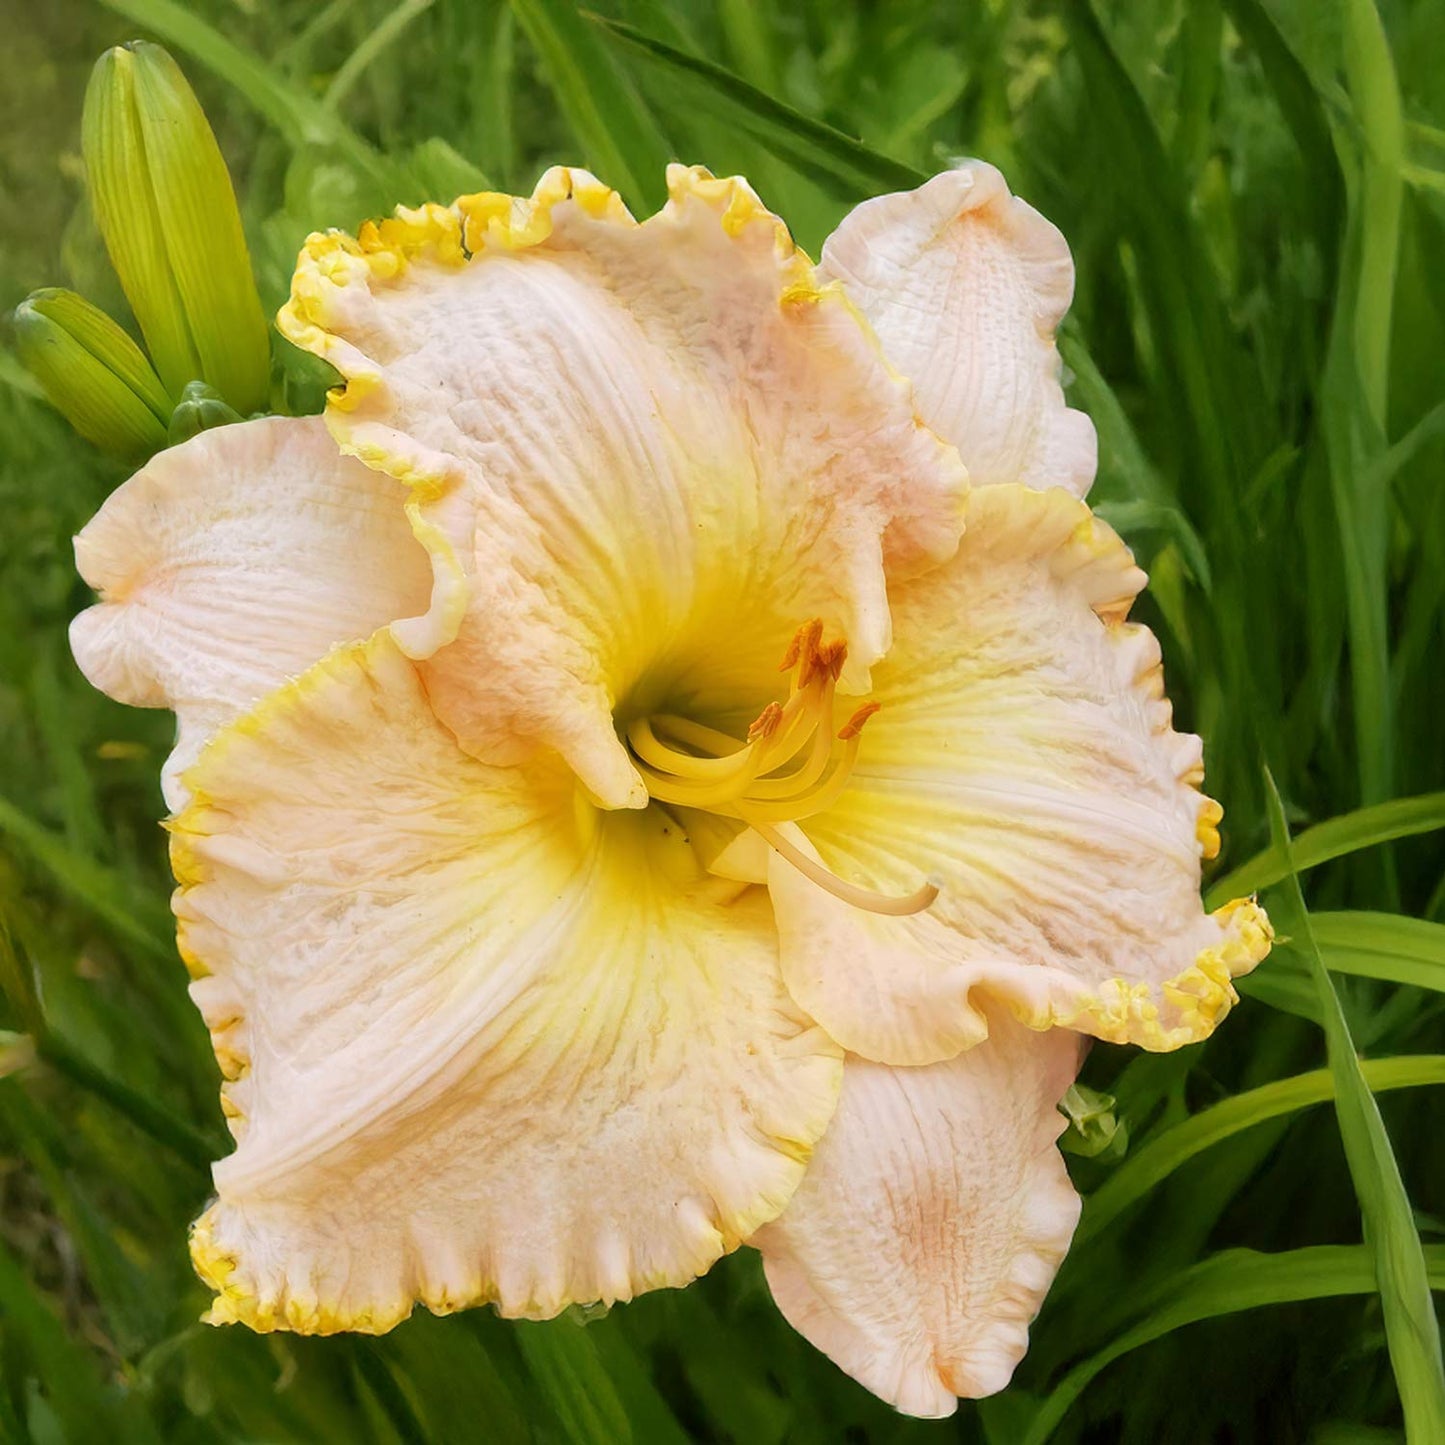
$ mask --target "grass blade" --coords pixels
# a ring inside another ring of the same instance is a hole
[[[1341,273],[1324,380],[1323,429],[1345,573],[1352,693],[1362,803],[1375,803],[1389,796],[1394,769],[1394,734],[1389,669],[1388,577],[1389,525],[1388,491],[1377,479],[1380,459],[1387,454],[1389,377],[1394,294],[1399,255],[1403,187],[1404,129],[1398,85],[1383,26],[1373,0],[1349,0],[1342,6],[1344,27],[1343,61],[1358,134],[1358,184],[1352,189],[1347,224],[1346,266]]]
[[[372,29],[337,70],[325,93],[322,103],[327,109],[335,111],[368,67],[392,44],[396,42],[407,27],[433,4],[436,0],[402,0]]]
[[[1088,1384],[1107,1366],[1129,1352],[1188,1324],[1264,1306],[1375,1291],[1375,1278],[1371,1253],[1365,1246],[1317,1246],[1274,1255],[1245,1249],[1225,1251],[1172,1277],[1151,1292],[1144,1319],[1104,1349],[1075,1367],[1046,1398],[1021,1445],[1043,1445]],[[1445,1246],[1429,1246],[1423,1253],[1430,1286],[1445,1290]],[[1420,1437],[1420,1445],[1440,1437]]]
[[[664,166],[671,157],[667,142],[631,81],[569,0],[511,0],[512,10],[539,55],[553,91],[591,167],[643,215],[657,209],[665,195]]]
[[[544,1323],[519,1323],[516,1328],[517,1343],[543,1396],[553,1408],[571,1445],[628,1445],[635,1437],[625,1408],[600,1359],[594,1342],[584,1327],[565,1317]]]
[[[1292,856],[1294,872],[1302,872],[1334,859],[1379,844],[1445,827],[1445,791],[1411,798],[1398,799],[1352,811],[1309,828],[1294,839],[1288,852],[1276,842],[1210,885],[1207,898],[1211,908],[1237,897],[1277,884],[1290,875]]]
[[[96,1361],[78,1340],[74,1339],[31,1284],[6,1244],[0,1239],[0,1315],[7,1337],[20,1346],[43,1385],[46,1398],[70,1440],[105,1440],[151,1444],[161,1438],[146,1418],[109,1393],[97,1377]]]
[[[181,1119],[175,1117],[162,1105],[101,1070],[54,1033],[46,1033],[37,1040],[38,1056],[71,1081],[114,1109],[154,1141],[167,1149],[177,1158],[203,1172],[208,1171],[213,1160],[228,1152],[227,1144],[218,1137],[212,1139]]]
[[[1329,971],[1372,978],[1445,992],[1445,925],[1390,913],[1344,912],[1312,914],[1313,935]]]
[[[1339,1000],[1320,955],[1291,856],[1291,846],[1283,807],[1271,776],[1265,775],[1272,841],[1283,852],[1288,874],[1277,916],[1308,961],[1319,995],[1341,1136],[1361,1211],[1365,1241],[1373,1259],[1390,1355],[1404,1411],[1407,1439],[1413,1445],[1445,1440],[1445,1368],[1423,1250],[1399,1168],[1375,1100],[1364,1075]]]
[[[296,148],[309,143],[335,146],[355,166],[377,182],[391,187],[395,180],[394,168],[326,107],[208,24],[201,16],[172,0],[101,0],[110,9],[185,52],[233,87]]]
[[[114,934],[150,956],[169,963],[177,959],[170,939],[173,926],[167,909],[145,896],[139,910],[133,905],[135,894],[119,875],[78,852],[11,803],[0,796],[0,836],[6,836],[54,879],[61,889],[112,930]]]
[[[711,61],[684,52],[625,23],[590,13],[587,18],[607,33],[686,84],[688,97],[726,120],[736,122],[779,157],[805,171],[821,166],[828,175],[844,183],[848,197],[858,199],[880,189],[908,189],[921,184],[927,177],[908,166],[880,154],[824,122],[811,119]]]
[[[1074,1242],[1074,1249],[1104,1230],[1127,1209],[1196,1155],[1248,1128],[1329,1100],[1334,1096],[1334,1079],[1327,1068],[1280,1080],[1226,1099],[1155,1135],[1139,1148],[1086,1200],[1084,1216]],[[1373,1092],[1445,1083],[1445,1055],[1417,1055],[1366,1061],[1362,1066],[1364,1081]]]
[[[1386,34],[1374,0],[1347,0],[1343,6],[1346,35],[1342,53],[1347,81],[1361,135],[1362,192],[1359,200],[1361,229],[1358,282],[1353,319],[1355,362],[1365,401],[1382,435],[1386,427],[1393,304],[1399,249],[1405,151],[1405,130],[1399,88]]]

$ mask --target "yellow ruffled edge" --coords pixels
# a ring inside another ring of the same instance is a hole
[[[1079,1001],[1071,1017],[1056,1020],[1067,1026],[1087,1019],[1089,1032],[1106,1041],[1133,1044],[1152,1051],[1168,1051],[1207,1039],[1239,999],[1232,980],[1251,972],[1270,952],[1274,931],[1264,910],[1252,896],[1231,901],[1209,915],[1221,927],[1220,941],[1202,950],[1191,967],[1159,985],[1114,979],[1093,995]],[[1067,545],[1103,578],[1113,574],[1118,583],[1101,587],[1090,603],[1112,637],[1122,644],[1141,637],[1149,640],[1143,663],[1132,684],[1144,700],[1155,731],[1175,751],[1177,781],[1197,798],[1195,834],[1203,861],[1218,856],[1223,807],[1203,791],[1202,744],[1197,737],[1176,733],[1157,643],[1147,628],[1128,622],[1128,611],[1148,580],[1122,539],[1081,500],[1068,499],[1083,514]],[[1167,1011],[1174,1019],[1166,1024],[1162,1016]]]
[[[1095,992],[1079,996],[1068,1009],[1051,1009],[1045,1018],[1024,1020],[1033,1028],[1072,1027],[1107,1042],[1137,1046],[1155,1052],[1167,1052],[1207,1039],[1240,998],[1232,981],[1252,971],[1269,953],[1275,933],[1263,909],[1253,897],[1236,899],[1208,915],[1221,926],[1221,941],[1201,951],[1189,968],[1161,984],[1111,979]]]
[[[279,1305],[265,1305],[253,1291],[236,1283],[238,1258],[218,1244],[214,1235],[214,1204],[191,1227],[189,1241],[190,1258],[197,1275],[215,1294],[209,1309],[201,1315],[201,1322],[212,1325],[241,1324],[261,1334],[283,1330],[304,1334],[364,1333],[377,1335],[385,1333],[408,1318],[414,1306],[379,1312],[373,1308],[349,1313],[318,1300],[308,1301],[292,1295]]]
[[[1130,679],[1155,733],[1173,757],[1177,782],[1196,799],[1196,836],[1203,861],[1219,853],[1222,806],[1200,790],[1204,775],[1201,739],[1174,731],[1172,706],[1165,692],[1162,659],[1151,630],[1128,620],[1132,605],[1148,581],[1119,535],[1081,500],[1058,488],[1041,491],[999,486],[974,490],[971,505],[1009,507],[1005,493],[1026,494],[1038,511],[1037,534],[1060,538],[1051,555],[1052,572],[1077,586],[1117,647],[1120,666],[1134,669]],[[1159,984],[1115,978],[1071,997],[1064,1007],[1053,1004],[1038,1014],[1020,1012],[1021,1020],[1033,1028],[1073,1027],[1106,1041],[1166,1052],[1206,1039],[1239,999],[1232,980],[1250,973],[1269,953],[1275,933],[1263,908],[1253,897],[1234,899],[1209,915],[1220,927],[1221,939],[1200,951],[1190,968]]]
[[[187,893],[207,881],[207,867],[191,839],[206,835],[206,830],[196,826],[196,819],[208,805],[204,792],[194,788],[195,764],[182,775],[189,793],[185,806],[162,824],[168,834],[169,861],[177,886],[172,896],[172,908],[176,915],[176,947],[192,982],[213,978],[213,971],[189,940],[187,922],[179,906]],[[231,1137],[240,1140],[247,1117],[237,1089],[250,1072],[250,1058],[241,1008],[220,1011],[204,1010],[204,1019],[220,1075],[219,1104]],[[234,724],[223,728],[212,743],[222,742]],[[289,692],[299,680],[285,683],[278,691]],[[258,705],[258,710],[270,704],[270,695]]]
[[[754,1209],[731,1220],[711,1219],[717,1246],[698,1247],[688,1261],[671,1268],[640,1272],[631,1264],[628,1288],[601,1300],[553,1300],[540,1304],[535,1297],[503,1307],[498,1281],[476,1269],[461,1289],[428,1280],[423,1273],[388,1302],[376,1299],[351,1307],[305,1286],[299,1289],[291,1282],[271,1298],[242,1281],[238,1254],[217,1239],[218,1200],[213,1202],[190,1226],[189,1249],[193,1269],[215,1296],[199,1321],[214,1326],[240,1324],[261,1334],[283,1331],[307,1335],[330,1335],[345,1332],[382,1335],[403,1322],[420,1306],[438,1317],[490,1304],[503,1318],[550,1319],[573,1305],[622,1303],[658,1289],[683,1287],[706,1274],[719,1259],[733,1253],[781,1215],[799,1184],[835,1110],[842,1081],[845,1052],[815,1025],[808,1031],[831,1051],[832,1076],[828,1107],[815,1116],[804,1135],[767,1135],[770,1146],[797,1166],[785,1199],[762,1199]]]
[[[398,1294],[392,1302],[373,1301],[353,1309],[316,1294],[288,1288],[276,1298],[265,1298],[240,1281],[238,1256],[216,1240],[217,1204],[213,1203],[190,1227],[189,1250],[193,1268],[214,1297],[199,1322],[215,1326],[240,1324],[258,1333],[286,1332],[322,1336],[340,1333],[385,1334],[409,1318],[418,1306],[439,1317],[491,1304],[505,1318],[548,1320],[571,1306],[567,1303],[501,1309],[497,1283],[478,1272],[463,1291],[418,1282],[414,1294]],[[720,1249],[700,1251],[686,1269],[635,1276],[631,1288],[615,1300],[569,1302],[580,1305],[627,1302],[641,1294],[665,1288],[683,1287],[706,1273],[722,1257],[735,1252],[781,1215],[786,1203],[738,1220],[737,1227],[719,1233]],[[799,1183],[814,1146],[798,1144]],[[836,1063],[840,1084],[843,1065],[841,1048]]]
[[[1147,578],[1118,534],[1083,502],[1057,489],[1042,494],[1054,506],[1081,514],[1057,557],[1055,572],[1077,576],[1093,609],[1117,644],[1146,639],[1140,664],[1132,679],[1132,686],[1144,701],[1156,734],[1169,740],[1177,761],[1176,775],[1180,783],[1198,795],[1195,833],[1204,861],[1216,858],[1222,845],[1218,826],[1223,818],[1223,806],[1200,790],[1204,777],[1201,743],[1195,736],[1174,732],[1172,705],[1166,694],[1162,659],[1151,631],[1127,620],[1134,601],[1147,584]]]
[[[212,871],[196,841],[213,835],[204,819],[214,806],[203,781],[205,769],[223,755],[237,737],[253,736],[272,718],[312,687],[344,656],[369,653],[389,631],[386,627],[366,640],[336,648],[298,677],[291,678],[261,698],[250,710],[221,728],[210,741],[201,757],[181,775],[188,799],[181,809],[162,823],[168,835],[169,864],[177,885],[172,896],[172,910],[176,917],[176,948],[192,982],[211,979],[214,973],[192,941],[183,902],[190,892],[212,881]],[[236,1086],[246,1079],[251,1066],[243,1012],[238,1003],[234,1008],[202,1007],[221,1078],[220,1105],[230,1133],[239,1141],[243,1133],[247,1115]]]
[[[491,192],[460,196],[449,207],[431,202],[418,208],[398,207],[393,217],[364,223],[355,238],[338,230],[310,234],[300,252],[289,298],[277,315],[278,330],[296,345],[332,363],[345,379],[328,397],[328,411],[354,412],[383,381],[374,363],[334,334],[348,287],[382,287],[397,283],[420,258],[460,269],[492,252],[515,252],[544,245],[554,232],[553,210],[563,202],[574,201],[590,218],[626,228],[639,226],[618,194],[584,170],[558,166],[545,171],[529,199]],[[668,166],[669,205],[643,225],[668,222],[690,197],[703,201],[719,218],[724,233],[735,238],[757,223],[771,229],[775,253],[785,269],[784,302],[812,301],[837,288],[819,283],[808,258],[795,244],[783,221],[766,208],[743,178],[716,178],[702,167]]]

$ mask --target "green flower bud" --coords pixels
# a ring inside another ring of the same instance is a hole
[[[33,293],[14,313],[18,355],[50,400],[81,436],[106,452],[129,461],[143,460],[166,445],[166,427],[172,404],[152,367],[133,339],[107,315],[73,292],[50,287]]]
[[[168,432],[168,443],[174,447],[205,430],[241,421],[242,417],[222,399],[215,389],[201,381],[195,380],[188,383],[183,390],[182,397],[171,416]]]
[[[1079,1157],[1117,1159],[1127,1150],[1128,1132],[1126,1123],[1117,1117],[1115,1098],[1075,1083],[1067,1092],[1058,1108],[1070,1119],[1070,1127],[1060,1140],[1060,1148]]]
[[[94,69],[85,100],[82,141],[92,206],[108,252],[170,397],[178,400],[187,382],[201,377],[242,414],[265,407],[269,376],[269,337],[227,168],[202,109],[173,58],[158,45],[138,42],[106,51]]]

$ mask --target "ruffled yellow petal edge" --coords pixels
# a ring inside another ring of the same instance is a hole
[[[1255,897],[1233,899],[1209,915],[1221,929],[1219,941],[1203,949],[1189,968],[1160,984],[1113,978],[1093,992],[1082,993],[1021,1019],[1033,1028],[1071,1027],[1109,1042],[1131,1044],[1162,1053],[1205,1040],[1239,999],[1232,980],[1250,973],[1269,953],[1275,931]],[[1197,798],[1196,833],[1203,859],[1213,859],[1219,853],[1222,805],[1200,791],[1204,776],[1201,739],[1174,731],[1172,705],[1166,696],[1161,651],[1149,628],[1129,622],[1127,615],[1148,580],[1119,536],[1083,502],[1056,488],[1037,495],[1036,505],[1077,518],[1053,556],[1054,576],[1073,579],[1110,635],[1153,729],[1170,753],[1179,783]],[[1160,999],[1167,1005],[1173,1021],[1166,1026],[1161,1020]],[[989,494],[986,490],[973,492],[974,502],[988,506]]]
[[[1044,1016],[1025,1019],[1030,1027],[1041,1029],[1056,1026],[1076,1028],[1107,1042],[1135,1045],[1154,1052],[1166,1052],[1206,1040],[1240,998],[1232,981],[1252,971],[1270,951],[1274,931],[1264,910],[1252,897],[1233,900],[1211,914],[1223,932],[1220,942],[1201,951],[1191,967],[1159,985],[1112,978],[1095,993],[1072,999],[1067,1010],[1050,1009]],[[1161,996],[1176,1021],[1166,1027],[1161,1020]]]
[[[185,901],[186,894],[212,880],[213,872],[195,840],[212,834],[205,818],[214,805],[201,780],[204,772],[193,765],[182,776],[187,798],[185,805],[161,824],[168,835],[169,864],[177,886],[172,895],[172,910],[176,919],[176,949],[192,982],[212,978],[213,971],[190,941]],[[219,1101],[228,1130],[239,1141],[246,1127],[245,1093],[251,1064],[244,1018],[239,1008],[204,1011],[213,1051],[221,1077]],[[255,736],[272,718],[282,715],[326,676],[325,660],[270,692],[243,715],[221,730],[207,746],[208,760],[221,756],[237,737]],[[370,650],[386,632],[385,628],[366,642],[351,645],[351,650]],[[348,649],[337,649],[332,658]]]
[[[325,419],[340,449],[405,484],[411,492],[406,508],[415,536],[432,558],[435,581],[432,605],[426,617],[392,625],[393,636],[407,656],[425,658],[456,637],[467,602],[466,568],[448,537],[424,515],[424,506],[457,485],[456,463],[384,423],[386,382],[379,364],[342,336],[357,294],[398,285],[418,259],[459,270],[490,253],[519,251],[543,245],[553,234],[555,208],[571,200],[591,219],[624,228],[639,226],[618,194],[584,170],[560,166],[547,169],[528,199],[494,191],[461,196],[449,205],[430,203],[416,208],[398,207],[391,218],[363,223],[355,237],[336,230],[310,234],[299,255],[290,297],[277,316],[277,328],[290,342],[330,363],[344,379],[329,393]],[[756,226],[769,228],[780,267],[780,305],[810,305],[826,295],[852,312],[871,340],[873,335],[836,283],[820,284],[808,256],[796,247],[784,223],[765,207],[742,177],[716,178],[703,168],[673,164],[667,170],[669,205],[648,223],[667,222],[687,198],[699,199],[715,213],[725,234],[735,238]]]
[[[192,1224],[189,1239],[190,1260],[198,1276],[216,1295],[210,1306],[200,1317],[202,1324],[217,1325],[241,1324],[262,1335],[282,1330],[303,1334],[328,1335],[345,1332],[380,1335],[388,1332],[409,1317],[414,1305],[383,1312],[365,1310],[358,1312],[337,1309],[317,1299],[308,1299],[289,1293],[281,1305],[265,1304],[250,1290],[233,1283],[239,1262],[235,1256],[217,1244],[212,1230],[213,1210],[207,1210]],[[444,1315],[479,1301],[426,1302],[433,1313]]]

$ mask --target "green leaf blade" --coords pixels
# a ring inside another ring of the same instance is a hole
[[[1388,1347],[1405,1414],[1407,1439],[1413,1445],[1445,1439],[1445,1367],[1423,1246],[1416,1230],[1412,1209],[1384,1123],[1356,1053],[1346,1018],[1316,943],[1291,853],[1291,844],[1282,804],[1271,777],[1265,776],[1272,840],[1284,857],[1288,873],[1281,895],[1285,905],[1277,917],[1307,959],[1319,994],[1341,1138],[1360,1207],[1366,1246],[1370,1249],[1384,1316]]]
[[[569,0],[510,0],[514,15],[539,55],[557,99],[591,168],[608,184],[620,191],[630,205],[644,215],[658,208],[665,197],[665,164],[673,158],[658,126],[632,84]]]

